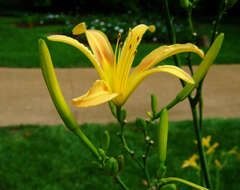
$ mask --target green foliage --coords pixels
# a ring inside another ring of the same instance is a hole
[[[56,190],[73,189],[71,190],[92,189],[102,190],[111,189],[116,190],[121,188],[116,184],[112,183],[112,180],[102,172],[96,169],[92,162],[95,159],[79,140],[78,137],[75,136],[63,126],[23,126],[0,128],[0,189],[19,190],[43,189]],[[192,127],[192,121],[183,121],[179,122],[170,122],[169,130],[168,153],[167,158],[168,175],[173,176],[182,177],[188,180],[198,183],[198,179],[194,169],[189,168],[185,169],[181,169],[182,162],[196,151],[195,136]],[[220,143],[219,149],[230,150],[234,145],[239,145],[240,133],[238,129],[240,124],[240,119],[215,119],[205,120],[203,124],[204,132],[203,136],[212,135],[212,140]],[[120,147],[120,139],[116,134],[120,127],[115,124],[102,125],[98,124],[83,124],[81,127],[91,140],[100,147],[100,136],[106,128],[112,137],[112,141],[109,148],[110,156],[117,157],[122,154]],[[233,158],[223,170],[221,178],[220,190],[226,189],[239,190],[238,172],[240,169],[239,159]],[[124,155],[126,164],[120,173],[123,179],[130,188],[136,189],[140,189],[144,186],[141,182],[144,176],[131,159],[126,155]],[[129,142],[129,146],[136,150],[136,156],[141,156],[144,146],[142,132],[133,124],[129,124],[126,128],[126,137]],[[156,145],[154,145],[152,150],[154,154],[149,159],[149,167],[151,173],[155,172],[158,161],[156,154]],[[156,125],[151,125],[150,135],[156,140]],[[185,185],[177,184],[177,189],[187,189]],[[138,173],[140,178],[136,178],[136,173]]]
[[[37,42],[39,38],[43,38],[47,35],[52,34],[67,34],[71,35],[70,33],[74,25],[63,24],[65,25],[42,25],[38,24],[32,27],[28,27],[19,25],[22,21],[23,17],[17,18],[0,17],[0,62],[0,67],[13,67],[26,68],[39,67],[39,57],[37,47]],[[93,67],[85,56],[76,49],[67,45],[58,43],[48,42],[48,45],[53,61],[55,67],[65,68],[76,67]],[[222,25],[221,31],[226,34],[221,53],[216,60],[215,64],[231,64],[240,62],[240,56],[238,48],[235,44],[240,43],[240,38],[237,36],[240,31],[236,26],[236,23]],[[164,38],[167,39],[167,33],[164,29],[164,25],[161,21],[158,29],[158,21],[156,20],[148,24],[155,24],[157,28],[156,32],[154,33],[147,32],[148,37],[144,35],[143,39],[146,41],[140,44],[136,58],[134,62],[134,66],[138,64],[145,55],[162,44],[152,41],[156,36],[159,41]],[[68,21],[68,23],[74,22],[78,23],[84,21],[86,21],[89,27],[95,26],[94,23],[98,18],[98,25],[96,24],[96,28],[102,30],[104,26],[99,26],[104,16],[87,16],[89,17],[79,18],[75,21],[65,16],[65,21],[58,21],[63,23]],[[107,29],[108,33],[112,33],[113,37],[110,38],[113,42],[113,48],[117,39],[113,36],[117,35],[122,26],[117,21],[117,17],[111,16],[113,17],[106,17],[105,25],[111,24],[112,31],[108,27]],[[210,31],[211,26],[202,22],[198,22],[199,37],[204,36],[208,39],[211,34]],[[132,23],[126,25],[126,28],[134,26],[134,20],[139,23],[145,22],[139,18],[131,17]],[[193,64],[199,64],[200,60],[197,56],[193,56]],[[173,59],[171,58],[163,62],[166,64],[173,64]],[[186,54],[181,54],[180,57],[183,60]],[[115,26],[119,26],[119,30],[114,30]],[[66,59],[61,59],[63,54]],[[125,36],[128,30],[124,30]],[[81,37],[80,42],[85,40]],[[184,28],[182,33],[186,33]],[[183,35],[180,39],[185,39]],[[125,17],[129,19],[129,16]],[[25,19],[27,20],[27,15]]]

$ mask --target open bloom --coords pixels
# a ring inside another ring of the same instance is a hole
[[[86,29],[85,23],[79,23],[72,31],[74,35],[85,33],[90,47],[92,51],[90,51],[88,47],[74,39],[63,35],[52,35],[47,38],[52,41],[62,42],[74,46],[87,56],[94,66],[99,74],[100,80],[97,80],[92,88],[84,95],[72,100],[73,104],[79,107],[84,107],[93,106],[104,103],[111,100],[117,105],[121,106],[125,103],[127,99],[137,86],[148,76],[153,73],[160,72],[166,72],[172,74],[189,83],[194,83],[193,78],[185,72],[176,66],[166,65],[154,67],[159,62],[175,54],[185,52],[193,52],[202,57],[204,56],[204,52],[194,45],[189,43],[185,44],[178,44],[167,46],[161,46],[154,50],[143,59],[135,69],[131,73],[131,67],[135,56],[137,52],[137,48],[141,40],[143,35],[147,30],[154,31],[156,27],[152,26],[148,26],[141,24],[132,29],[130,29],[127,37],[123,44],[121,41],[121,35],[119,34],[115,50],[114,52],[107,37],[103,32],[96,30]]]

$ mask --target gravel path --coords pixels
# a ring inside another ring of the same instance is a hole
[[[42,77],[40,69],[20,69],[0,68],[0,126],[14,125],[18,124],[57,124],[62,123],[53,105]],[[213,65],[206,78],[203,90],[204,96],[204,118],[209,118],[218,117],[229,118],[240,117],[240,65]],[[71,99],[81,95],[87,91],[98,77],[95,69],[83,68],[73,69],[55,69],[64,95],[74,114],[80,123],[87,122],[102,123],[113,122],[115,121],[108,108],[107,104],[95,107],[87,108],[76,108],[71,105]],[[159,73],[153,75],[148,78],[139,86],[126,103],[125,107],[128,111],[128,120],[135,120],[136,116],[141,116],[146,118],[146,112],[150,110],[150,97],[151,93],[155,93],[158,97],[160,107],[164,106],[172,100],[181,88],[179,81],[174,77],[165,73]],[[187,99],[170,111],[169,116],[170,120],[175,120],[191,119],[191,115]]]

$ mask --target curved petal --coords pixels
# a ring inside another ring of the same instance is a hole
[[[104,70],[105,65],[108,64],[113,65],[114,61],[114,55],[112,47],[106,35],[102,32],[98,30],[87,30],[86,27],[85,23],[81,23],[74,27],[74,28],[72,31],[74,35],[85,33],[89,44],[92,50],[98,61],[101,65]]]
[[[112,93],[109,89],[105,81],[101,80],[97,80],[94,84],[93,88],[92,88],[84,95],[80,97],[72,99],[73,106],[74,105],[78,107],[86,107],[95,106],[109,101],[118,96],[118,94],[116,93]]]
[[[129,79],[129,86],[127,87],[126,94],[126,99],[141,82],[147,77],[151,74],[158,72],[166,72],[170,74],[174,75],[183,80],[187,82],[187,83],[194,84],[194,81],[190,75],[186,72],[178,67],[170,65],[165,65],[163,66],[159,66],[154,68],[137,74],[131,75],[131,77]]]
[[[134,73],[136,73],[141,72],[153,67],[155,65],[161,61],[171,56],[179,53],[188,52],[192,52],[198,54],[202,59],[204,56],[204,55],[203,51],[193,44],[189,43],[185,43],[187,44],[176,44],[168,46],[162,46],[154,50],[143,59],[133,72]]]
[[[60,42],[70,45],[78,49],[84,54],[85,54],[92,63],[96,69],[99,74],[101,79],[105,79],[103,77],[103,72],[98,62],[94,56],[88,48],[81,43],[74,39],[70,37],[62,35],[51,35],[50,37],[49,35],[47,39],[51,41]]]
[[[155,27],[153,25],[149,26],[142,24],[140,24],[134,28],[129,30],[129,33],[119,54],[118,62],[117,67],[117,78],[115,82],[115,86],[117,86],[121,89],[125,88],[127,80],[133,61],[137,51],[137,48],[139,44],[141,41],[143,35],[147,30],[151,30],[149,31],[153,32],[155,31]]]

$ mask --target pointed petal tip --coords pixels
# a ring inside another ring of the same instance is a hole
[[[86,32],[87,28],[86,30],[86,26],[85,22],[83,22],[77,25],[73,28],[72,33],[74,35],[78,35]]]

